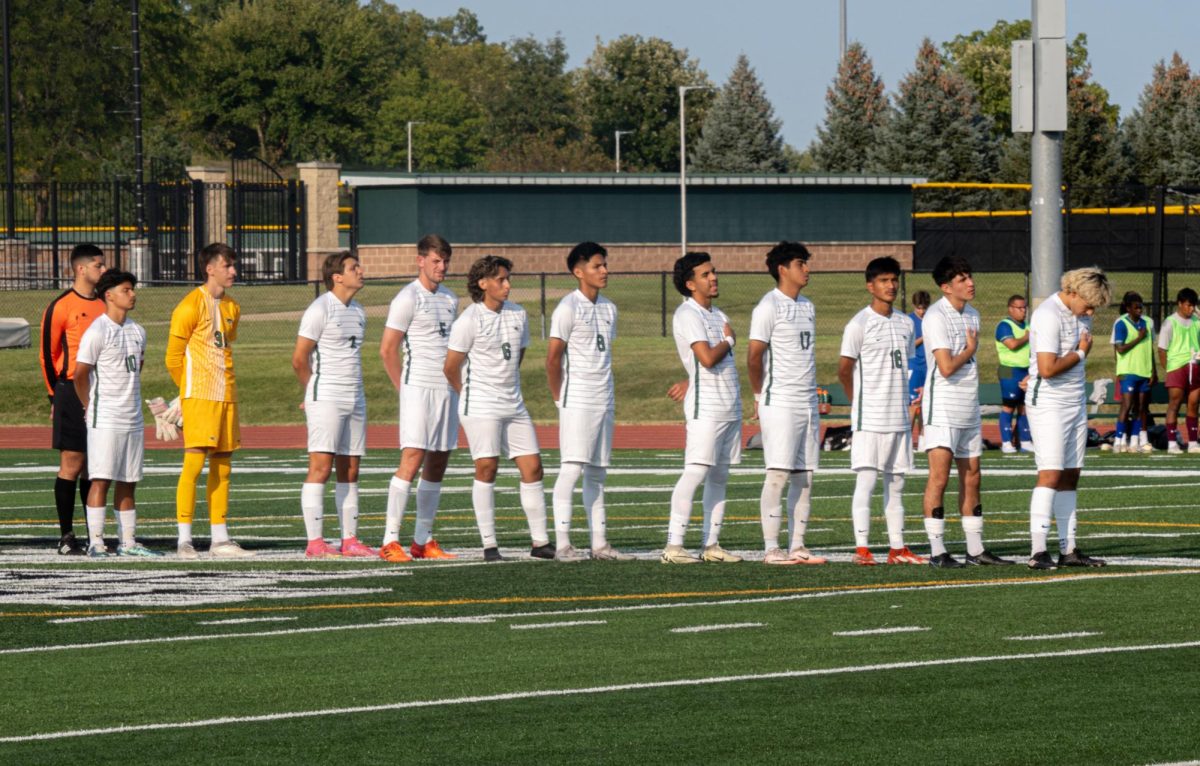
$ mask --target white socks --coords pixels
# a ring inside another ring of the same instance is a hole
[[[335,502],[340,522],[341,538],[346,539],[356,538],[358,525],[359,507],[358,482],[344,483],[338,482],[335,487]]]
[[[1030,503],[1030,518],[1031,556],[1046,551],[1047,539],[1052,517],[1056,491],[1049,487],[1035,487],[1032,492]]]
[[[668,534],[668,544],[682,546],[690,516],[695,491],[705,480],[709,472],[709,466],[694,464],[687,464],[673,490],[670,503],[670,516]]]
[[[1073,551],[1076,546],[1076,533],[1077,517],[1076,513],[1077,501],[1077,491],[1056,491],[1052,504],[1052,508],[1058,530],[1060,553],[1064,555]]]
[[[413,541],[419,545],[427,544],[432,537],[433,524],[439,506],[442,483],[421,479],[418,486],[416,501],[416,520]]]
[[[393,542],[398,542],[404,514],[411,489],[411,482],[403,480],[393,475],[389,484],[383,545]]]
[[[904,510],[902,502],[902,492],[905,482],[905,474],[884,473],[883,493],[885,518],[888,530],[889,544],[890,548],[896,549],[905,548],[903,531],[904,523]]]
[[[965,515],[961,517],[961,525],[966,539],[967,551],[970,556],[977,556],[983,553],[984,547],[982,538],[983,522],[983,517],[974,515]]]
[[[90,545],[105,546],[103,533],[106,513],[106,506],[95,507],[91,506],[85,506],[86,510],[86,521],[89,537]]]
[[[323,500],[325,487],[323,483],[306,483],[302,484],[301,495],[301,507],[306,529],[306,538],[310,541],[323,539]]]
[[[187,543],[188,544],[192,543],[193,539],[192,534],[192,522],[177,522],[178,534],[178,543],[181,544]]]
[[[789,550],[797,550],[805,547],[805,533],[811,511],[812,471],[799,471],[791,474],[787,503],[788,523],[790,535],[790,543]]]
[[[777,469],[767,469],[766,474],[760,496],[760,516],[765,552],[778,547],[778,539],[782,521],[781,505],[783,489],[788,484],[788,472]],[[791,508],[789,501],[789,517]]]
[[[231,541],[227,528],[227,524],[212,524],[210,536],[213,545]]]
[[[543,481],[529,483],[521,482],[519,490],[521,505],[526,517],[531,538],[534,546],[544,545],[548,543],[547,524]]]
[[[498,547],[495,528],[494,483],[475,480],[472,487],[472,503],[482,542],[483,548]]]
[[[867,547],[870,527],[871,499],[877,474],[877,470],[867,468],[856,470],[856,481],[852,501],[852,518],[856,547]]]
[[[728,464],[712,466],[705,479],[704,490],[702,498],[704,536],[702,540],[702,547],[719,545],[719,538],[726,506],[726,491],[729,474],[729,468]]]
[[[553,488],[553,511],[555,531],[556,548],[561,549],[570,545],[569,535],[571,524],[573,495],[575,487],[583,472],[583,464],[570,462],[561,463],[559,474]]]
[[[118,521],[120,544],[124,546],[131,546],[135,544],[136,509],[118,511]]]
[[[945,522],[944,518],[927,517],[924,518],[924,525],[930,544],[932,556],[938,556],[947,552],[944,542],[945,528]]]
[[[585,514],[589,521],[591,536],[591,548],[596,551],[608,545],[606,534],[606,510],[604,500],[604,490],[607,473],[607,468],[587,465],[583,469],[583,484],[582,497]]]

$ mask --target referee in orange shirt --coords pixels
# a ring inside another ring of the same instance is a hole
[[[39,351],[40,365],[50,401],[53,427],[52,447],[60,451],[60,467],[55,481],[54,494],[60,529],[59,554],[83,556],[86,548],[74,537],[73,526],[76,490],[85,505],[90,484],[86,470],[87,430],[83,408],[73,384],[79,341],[93,321],[106,312],[104,302],[95,293],[96,284],[106,269],[103,252],[94,244],[79,244],[72,249],[70,264],[74,277],[73,285],[50,302],[44,313],[41,325]]]

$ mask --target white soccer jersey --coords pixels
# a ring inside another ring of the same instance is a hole
[[[614,410],[614,388],[611,360],[611,347],[617,331],[617,310],[614,303],[601,295],[594,304],[578,289],[563,298],[552,314],[549,337],[565,341],[567,345],[563,358],[563,377],[559,400],[562,408],[596,410]]]
[[[741,419],[742,414],[738,374],[732,352],[728,353],[712,368],[704,367],[692,351],[692,344],[701,340],[715,346],[724,340],[725,335],[724,326],[729,323],[728,317],[718,308],[706,309],[690,297],[676,309],[673,318],[673,334],[680,359],[689,377],[689,385],[684,404],[685,420],[733,421]]]
[[[776,289],[765,295],[752,312],[749,340],[770,344],[764,358],[764,375],[761,404],[789,408],[806,409],[816,405],[815,323],[815,308],[810,300],[800,294],[795,300]]]
[[[840,356],[855,359],[853,400],[851,404],[851,422],[854,431],[885,433],[907,432],[910,428],[907,360],[915,355],[913,322],[906,314],[893,310],[886,316],[880,315],[868,305],[853,317],[844,329]]]
[[[1027,398],[1032,406],[1058,404],[1078,406],[1084,402],[1086,382],[1086,362],[1078,363],[1065,372],[1052,378],[1043,379],[1039,376],[1037,357],[1038,353],[1053,353],[1057,357],[1062,357],[1074,351],[1078,346],[1081,333],[1091,333],[1091,319],[1087,317],[1076,317],[1056,293],[1044,301],[1035,311],[1029,325],[1031,357]]]
[[[331,292],[326,292],[311,303],[301,318],[298,336],[317,342],[309,358],[312,373],[306,386],[305,400],[310,402],[331,400],[356,401],[363,396],[361,350],[364,339],[366,320],[365,310],[359,302],[352,299],[349,304],[344,304]]]
[[[974,331],[978,335],[980,327],[980,315],[974,307],[966,305],[961,313],[944,297],[929,307],[923,319],[922,328],[924,341],[923,345],[927,368],[922,406],[922,417],[925,424],[955,428],[978,428],[981,424],[978,365],[974,356],[948,378],[942,375],[934,357],[934,350],[945,349],[954,357],[965,350],[968,330]]]
[[[457,314],[458,298],[448,289],[440,284],[435,292],[430,292],[417,280],[403,288],[391,302],[385,327],[404,333],[404,360],[401,384],[434,389],[445,389],[448,385],[443,372],[450,330]]]
[[[146,345],[146,331],[129,317],[123,324],[118,324],[103,313],[91,325],[80,340],[76,362],[94,366],[90,376],[90,399],[87,406],[87,425],[93,428],[127,431],[141,430],[144,424],[142,410],[140,379]]]
[[[462,391],[459,398],[459,415],[498,418],[510,417],[526,412],[521,390],[519,366],[521,351],[529,345],[530,338],[526,311],[520,306],[507,300],[498,312],[490,311],[482,302],[473,304],[464,310],[452,326],[447,348],[467,355],[462,374]]]

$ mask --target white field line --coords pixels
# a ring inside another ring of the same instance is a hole
[[[734,623],[692,626],[676,628],[672,628],[669,632],[679,634],[697,633],[726,630],[765,627],[766,623],[756,622],[747,622],[743,623]]]
[[[197,622],[198,625],[225,625],[255,623],[274,622],[287,622],[300,620],[298,617],[258,617],[254,618],[240,618]]]
[[[939,667],[998,663],[1156,651],[1167,651],[1200,647],[1200,641],[1170,643],[1097,647],[1086,649],[979,656],[948,657],[936,659],[734,675],[676,679],[589,687],[520,691],[496,694],[398,702],[376,705],[279,712],[269,714],[128,725],[100,728],[68,730],[0,737],[0,743],[19,743],[137,732],[208,728],[240,724],[376,713],[380,712],[472,704],[495,703],[532,699],[557,698],[671,688],[805,678]]]
[[[51,624],[62,624],[116,620],[137,619],[142,619],[146,615],[138,614],[116,614],[112,615],[107,615],[88,617],[49,619],[47,622]]]
[[[567,627],[598,625],[603,625],[607,624],[607,620],[578,620],[574,621],[551,622],[545,623],[535,623],[513,624],[508,627],[513,630],[524,630],[547,629]]]
[[[1055,634],[1012,636],[1005,637],[1005,640],[1012,641],[1035,641],[1065,639],[1087,637],[1103,635],[1103,632],[1078,631]]]
[[[839,637],[850,637],[880,635],[931,631],[931,628],[915,626],[905,626],[901,627],[896,627],[833,632],[832,635]]]
[[[0,649],[0,655],[29,654],[129,646],[182,643],[213,640],[281,637],[317,633],[454,623],[468,623],[533,618],[610,614],[668,609],[683,609],[791,602],[811,599],[907,592],[919,592],[996,587],[1015,587],[1063,584],[1087,584],[1117,579],[1200,574],[1200,569],[1182,569],[1174,571],[1093,574],[1012,582],[983,581],[964,583],[949,583],[935,586],[921,585],[898,588],[874,588],[711,600],[650,603],[634,605],[593,607],[447,617],[402,617],[388,618],[375,622],[267,631],[129,639],[99,642]]]

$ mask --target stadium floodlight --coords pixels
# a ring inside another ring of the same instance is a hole
[[[422,121],[407,121],[406,125],[407,141],[407,171],[410,175],[413,171],[413,153],[412,149],[413,139],[413,126],[425,123]]]
[[[680,146],[680,188],[681,256],[687,252],[686,171],[686,111],[685,106],[687,93],[694,90],[711,90],[713,86],[703,85],[695,85],[693,86],[678,86],[679,100]]]
[[[615,172],[620,174],[621,158],[621,136],[634,133],[636,131],[630,130],[615,130]]]

